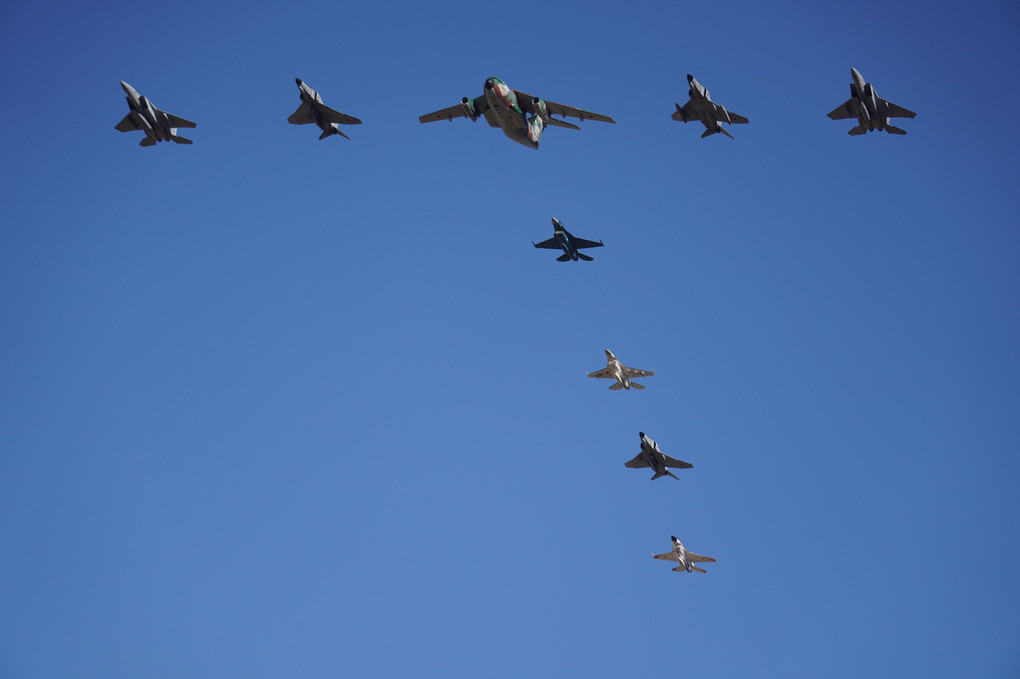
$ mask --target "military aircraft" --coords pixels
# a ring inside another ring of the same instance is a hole
[[[141,130],[146,135],[139,144],[144,147],[154,146],[157,142],[171,140],[179,144],[193,144],[191,140],[177,135],[177,128],[195,128],[197,124],[155,108],[147,98],[139,95],[135,89],[122,80],[120,83],[125,92],[130,111],[114,128],[122,132]]]
[[[460,104],[418,117],[421,123],[465,117],[475,121],[483,115],[491,127],[500,127],[507,137],[518,143],[538,150],[540,138],[546,126],[581,129],[575,125],[551,116],[555,115],[615,123],[611,117],[563,105],[511,89],[500,78],[490,77],[485,81],[483,95],[474,99],[463,97]]]
[[[610,350],[606,349],[607,367],[592,373],[586,373],[590,378],[605,379],[614,379],[616,383],[609,387],[610,390],[631,389],[643,390],[645,386],[632,381],[633,378],[653,376],[655,372],[630,368],[620,363]]]
[[[554,249],[562,249],[564,254],[558,257],[557,261],[564,262],[570,260],[576,261],[580,259],[586,261],[593,261],[593,258],[577,251],[581,249],[599,247],[603,247],[602,240],[596,242],[573,237],[556,218],[552,218],[552,223],[554,227],[554,237],[540,243],[533,243],[535,248]]]
[[[653,552],[653,558],[658,559],[674,561],[678,561],[680,564],[671,570],[676,571],[686,570],[688,572],[696,571],[700,573],[707,573],[704,569],[693,565],[694,563],[703,562],[716,562],[715,558],[703,556],[689,551],[682,544],[675,536],[670,536],[674,547],[670,552],[656,555]]]
[[[717,133],[721,133],[732,139],[732,135],[722,127],[721,123],[745,124],[749,122],[747,118],[728,111],[722,106],[712,102],[709,93],[691,74],[686,74],[689,86],[689,101],[682,107],[676,102],[676,110],[671,116],[673,120],[686,123],[695,120],[700,120],[707,129],[700,137],[704,138]]]
[[[889,119],[895,117],[914,118],[916,113],[878,97],[872,85],[864,82],[862,75],[855,68],[851,68],[852,82],[850,86],[851,98],[828,114],[829,118],[835,120],[856,118],[860,124],[847,132],[851,135],[861,135],[873,130],[884,131],[891,134],[905,135],[907,131],[889,124]]]
[[[639,432],[641,443],[641,452],[631,460],[625,463],[626,467],[634,469],[651,467],[655,473],[651,480],[667,475],[679,480],[668,468],[678,468],[685,469],[694,467],[690,463],[674,459],[661,452],[656,442],[647,437],[644,432]]]
[[[347,135],[340,131],[336,125],[341,124],[351,125],[363,123],[358,119],[339,112],[323,104],[320,95],[298,77],[295,80],[300,92],[301,104],[295,112],[287,118],[290,124],[300,125],[314,123],[323,131],[319,138],[321,140],[333,135],[338,135],[350,140]]]

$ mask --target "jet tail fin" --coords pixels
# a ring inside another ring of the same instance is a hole
[[[716,131],[712,129],[706,129],[704,133],[701,136],[701,138],[705,138],[711,135],[716,133]]]
[[[719,132],[720,132],[731,139],[734,139],[732,135],[724,128],[720,126],[720,128]]]
[[[886,124],[885,129],[890,134],[902,135],[906,135],[906,131],[900,128]]]
[[[658,472],[653,475],[650,480],[655,480],[667,474],[669,472]]]
[[[557,261],[563,262],[568,261],[571,259],[569,254],[564,253],[564,254],[558,257],[557,256]]]
[[[582,253],[578,253],[578,256],[581,260],[586,261],[593,261],[594,257],[588,256]]]
[[[859,125],[848,131],[848,135],[855,136],[865,134],[867,130],[864,125]]]
[[[666,475],[667,475],[679,481],[679,479],[675,474],[668,470],[667,470],[662,473]]]
[[[636,382],[631,381],[631,386],[633,389],[642,390],[646,387]]]
[[[325,139],[330,136],[334,135],[338,135],[343,137],[346,139],[350,139],[347,135],[340,131],[335,125],[331,125],[330,129],[323,131],[319,138],[321,140]]]
[[[615,383],[608,388],[611,390],[619,390],[623,389],[623,384],[622,384],[618,382]]]
[[[189,139],[176,135],[172,135],[171,138],[175,143],[180,144],[184,144],[188,145],[193,144],[193,141]]]
[[[691,567],[693,571],[694,571],[705,574],[707,571],[697,566],[693,565]]]

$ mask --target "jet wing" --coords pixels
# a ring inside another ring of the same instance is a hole
[[[546,110],[550,115],[557,115],[565,117],[574,117],[580,120],[588,119],[602,122],[615,123],[614,119],[608,116],[587,111],[546,100],[545,102]],[[536,98],[531,95],[515,90],[517,97],[518,104],[523,112],[534,114],[539,113],[533,102]]]
[[[835,120],[857,118],[855,114],[851,113],[850,106],[854,99],[849,99],[831,112],[827,114],[829,118]]]
[[[196,123],[187,120],[166,112],[162,111],[167,117],[171,124],[171,127],[176,128],[196,128]]]
[[[339,112],[327,106],[319,104],[320,111],[326,118],[328,120],[333,123],[349,125],[362,124],[361,120],[354,117]]]
[[[633,469],[646,468],[650,466],[646,456],[642,452],[635,457],[629,461],[625,463],[625,466]]]
[[[716,559],[714,558],[701,555],[688,551],[687,553],[687,557],[690,562],[716,562]]]
[[[682,108],[677,103],[676,106],[677,110],[670,116],[674,121],[685,122],[698,119],[699,117],[690,99]]]
[[[576,238],[576,237],[571,240],[577,249],[581,249],[599,247],[603,247],[604,245],[601,241],[597,242],[584,239]]]
[[[122,132],[126,132],[138,130],[143,130],[144,128],[137,125],[132,118],[132,116],[129,112],[114,128]]]
[[[653,376],[655,375],[654,371],[646,371],[638,369],[628,367],[624,367],[623,370],[624,374],[629,378],[643,377],[648,376]]]
[[[605,379],[609,378],[610,379],[614,377],[609,368],[607,367],[600,370],[590,373],[588,373],[588,377],[593,378]]]
[[[460,103],[441,110],[420,116],[419,119],[420,123],[434,122],[440,120],[451,120],[458,117],[470,117],[464,103]],[[478,116],[482,116],[488,108],[488,104],[484,96],[475,98],[472,102],[473,106]]]
[[[679,557],[677,555],[674,551],[672,551],[665,553],[656,555],[652,555],[654,559],[658,559],[675,561],[679,561]]]
[[[912,118],[916,117],[916,113],[901,107],[886,100],[880,100],[887,108],[887,117],[895,117]]]
[[[287,119],[289,123],[297,125],[310,124],[315,122],[314,119],[311,107],[307,102],[302,102],[296,111],[291,115]]]
[[[536,244],[534,242],[533,244],[536,248],[553,249],[560,249],[560,246],[555,237]]]
[[[727,110],[720,106],[716,105],[714,111],[715,119],[719,122],[726,122],[736,124],[746,124],[750,121],[747,118],[733,112]]]
[[[686,462],[677,460],[667,455],[663,454],[666,466],[670,468],[679,468],[684,469],[689,468],[693,468],[693,464]]]

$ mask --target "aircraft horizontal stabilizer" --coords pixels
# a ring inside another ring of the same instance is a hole
[[[695,571],[701,573],[707,573],[707,571],[697,566],[692,565],[691,567],[693,571]]]
[[[623,389],[623,385],[621,383],[617,382],[615,383],[608,388],[611,390],[619,390]]]
[[[888,133],[900,135],[905,135],[906,131],[900,128],[890,125],[886,125],[885,129]]]
[[[140,142],[140,146],[147,147],[153,146],[157,143],[153,138],[146,136]]]
[[[176,143],[181,144],[185,144],[189,145],[194,143],[192,140],[180,136],[174,135],[170,138]]]
[[[571,258],[569,254],[564,253],[564,254],[558,257],[557,256],[557,261],[564,262],[569,261]]]
[[[631,382],[631,386],[633,389],[642,390],[646,387],[636,382]]]
[[[582,253],[578,253],[578,256],[581,260],[586,261],[593,261],[594,258],[589,256]]]
[[[855,136],[864,134],[868,131],[863,125],[859,125],[848,131],[848,135]]]

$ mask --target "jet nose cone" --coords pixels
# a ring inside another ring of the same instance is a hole
[[[674,542],[679,542],[678,538],[675,536],[671,536],[671,540]]]
[[[555,226],[560,226],[560,223],[558,219],[554,217],[552,219],[552,224]]]
[[[639,432],[639,437],[643,439],[645,437],[645,433],[643,432]]]
[[[688,73],[686,77],[688,82],[693,82],[694,80],[694,79],[693,75],[689,74]]]
[[[302,86],[303,83],[301,79],[299,78],[295,78],[296,83],[298,87]]]

